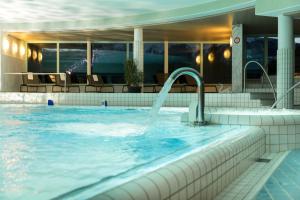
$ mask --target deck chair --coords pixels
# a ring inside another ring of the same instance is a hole
[[[196,92],[197,91],[197,87],[198,87],[195,80],[193,79],[194,78],[188,75],[186,75],[184,76],[186,83],[186,84],[184,88],[185,92],[189,91],[186,89],[192,88],[192,92]]]
[[[155,91],[159,92],[161,88],[162,88],[165,82],[168,78],[168,74],[163,73],[159,73],[155,75],[156,84],[158,84],[155,87]],[[186,84],[182,84],[178,82],[178,81],[177,79],[176,84],[175,82],[172,86],[172,88],[179,88],[180,90],[180,92],[182,92],[185,85]],[[160,89],[157,89],[158,86]]]
[[[55,85],[52,86],[52,92],[64,92],[65,84],[65,80],[66,82],[66,92],[69,92],[70,90],[70,88],[77,88],[79,93],[80,93],[80,86],[78,85],[73,85],[71,82],[71,78],[69,74],[65,74],[61,73],[62,74],[57,74],[55,77]],[[60,88],[60,90],[58,91],[53,90],[56,88]]]
[[[111,88],[113,90],[111,91],[113,94],[114,90],[114,86],[111,84],[105,84],[101,76],[99,75],[93,74],[95,75],[87,75],[88,84],[85,87],[85,92],[87,92],[87,88],[90,87],[92,87],[96,89],[96,92],[101,92],[101,89],[107,87],[107,88]]]
[[[40,87],[44,88],[44,92],[48,91],[47,90],[46,85],[41,83],[39,78],[38,75],[34,75],[33,73],[25,73],[27,74],[22,74],[22,79],[23,83],[20,86],[20,92],[24,91],[21,89],[24,87],[26,87],[26,92],[29,92],[28,88],[35,88],[35,92],[38,92],[38,90]]]

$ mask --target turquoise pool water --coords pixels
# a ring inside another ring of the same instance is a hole
[[[300,174],[299,170],[300,166],[300,150],[292,150],[287,156],[269,178],[263,187],[260,191],[255,198],[255,200],[300,200]]]
[[[185,154],[215,141],[220,141],[226,138],[236,136],[241,128],[225,126],[190,127],[180,122],[181,109],[169,109],[161,111],[156,120],[149,119],[148,109],[107,108],[99,107],[66,107],[60,106],[50,107],[44,106],[0,105],[0,199],[25,199],[36,200],[56,198],[73,199],[84,199],[123,182],[154,169]]]

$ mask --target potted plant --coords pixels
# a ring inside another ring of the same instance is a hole
[[[126,83],[128,88],[128,92],[133,93],[140,93],[141,91],[141,85],[140,85],[143,81],[143,73],[138,70],[137,67],[137,66],[133,60],[126,60],[125,64],[124,77]]]

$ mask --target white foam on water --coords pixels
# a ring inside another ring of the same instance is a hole
[[[110,124],[96,123],[82,123],[78,122],[80,123],[67,123],[62,125],[61,123],[59,127],[56,127],[56,129],[60,129],[65,131],[63,132],[68,132],[74,134],[89,136],[104,136],[119,137],[134,136],[144,134],[146,127],[147,126],[142,125],[127,123],[114,123]]]

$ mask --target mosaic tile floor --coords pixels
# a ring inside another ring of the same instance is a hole
[[[216,200],[254,200],[255,196],[260,190],[268,179],[279,165],[288,153],[289,152],[283,152],[279,153],[266,153],[262,158],[266,159],[270,159],[270,162],[256,162],[231,184],[220,194],[217,196]]]
[[[254,199],[257,200],[299,200],[300,198],[300,150],[291,151],[271,176],[257,195]]]

